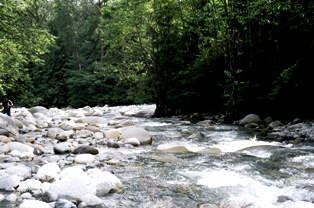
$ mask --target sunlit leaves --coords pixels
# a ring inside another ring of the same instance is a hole
[[[29,81],[27,73],[24,66],[30,62],[36,63],[41,60],[40,56],[48,51],[48,47],[52,45],[54,41],[53,36],[48,33],[45,29],[38,26],[35,20],[28,11],[28,1],[21,1],[7,0],[5,1],[1,1],[0,10],[0,16],[1,20],[0,27],[0,87],[1,93],[5,93],[9,90],[18,92]],[[35,1],[38,2],[45,2],[43,1]]]

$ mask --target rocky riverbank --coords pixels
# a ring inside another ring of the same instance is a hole
[[[5,207],[18,207],[22,208],[37,207],[45,208],[84,207],[108,207],[99,197],[122,191],[123,185],[118,177],[113,173],[102,168],[106,164],[114,164],[120,162],[111,157],[111,149],[122,147],[133,148],[142,145],[152,144],[152,136],[143,128],[135,126],[129,116],[141,117],[146,116],[152,116],[155,108],[153,105],[143,105],[141,106],[111,107],[106,106],[93,108],[87,107],[79,109],[60,109],[54,108],[48,109],[39,106],[28,109],[24,108],[15,109],[11,117],[0,113],[0,192],[0,205],[5,203]]]
[[[155,109],[155,105],[140,105],[142,106],[96,107],[86,107],[78,109],[60,109],[54,108],[48,109],[39,106],[28,109],[24,108],[15,108],[11,117],[1,114],[0,115],[0,206],[26,208],[32,207],[55,208],[114,207],[103,201],[101,197],[123,192],[125,187],[119,178],[107,167],[122,164],[114,151],[118,148],[133,149],[152,144],[153,136],[142,127],[136,126],[131,117],[151,117]],[[250,131],[255,132],[259,140],[275,141],[294,145],[311,144],[314,137],[313,123],[309,121],[304,121],[297,119],[289,123],[283,123],[269,118],[261,119],[258,115],[251,114],[233,124]],[[178,117],[184,125],[186,120],[196,119],[199,124],[208,127],[224,122],[222,117],[214,116],[202,117],[195,115],[191,117]],[[162,144],[157,146],[156,151],[165,152],[192,152],[184,146],[173,146],[173,144]],[[222,152],[217,148],[206,148],[198,151],[203,154],[216,154]],[[188,129],[184,129],[181,134],[187,134],[192,138],[202,138],[202,132],[188,132]],[[221,207],[232,207],[231,205],[225,206]]]
[[[259,136],[258,138],[261,140],[278,142],[287,143],[294,145],[313,145],[314,137],[314,122],[307,120],[302,120],[297,118],[290,122],[284,123],[278,120],[274,120],[270,117],[264,118],[266,119],[261,119],[258,115],[254,114],[250,114],[242,119],[234,122],[235,125],[238,125],[248,129],[254,130]]]

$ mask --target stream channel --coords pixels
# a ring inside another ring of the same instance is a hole
[[[153,144],[137,147],[123,146],[117,149],[104,147],[103,161],[106,156],[110,164],[102,163],[100,169],[110,171],[120,179],[124,187],[122,193],[111,193],[101,197],[107,207],[112,208],[181,208],[256,207],[288,207],[282,205],[288,201],[294,202],[305,202],[313,208],[314,196],[314,147],[306,146],[293,146],[281,143],[260,141],[255,133],[242,127],[222,124],[204,125],[187,121],[176,117],[168,118],[157,118],[129,117],[135,125],[145,128],[152,135]],[[165,144],[170,144],[180,146],[182,151],[171,152],[167,151],[158,151],[158,147]],[[251,206],[246,205],[232,206],[222,206],[223,202],[234,198],[234,203],[247,200]],[[194,134],[201,134],[201,137],[190,137]],[[200,151],[203,150],[218,150],[222,152],[208,151]],[[6,207],[3,203],[1,207]]]
[[[114,154],[123,162],[116,166],[108,166],[107,170],[112,171],[121,180],[125,187],[123,193],[118,193],[102,198],[109,207],[139,207],[143,208],[160,207],[174,208],[219,207],[223,200],[233,198],[254,201],[261,207],[281,207],[282,202],[291,201],[296,202],[300,201],[313,202],[314,198],[313,192],[314,188],[313,178],[314,174],[314,148],[306,146],[293,147],[287,144],[259,141],[254,133],[238,126],[217,124],[212,126],[204,126],[183,121],[177,118],[132,118],[135,125],[144,127],[153,137],[153,142],[151,146],[143,146],[133,149],[120,149],[114,150]],[[157,147],[166,143],[181,145],[188,148],[190,152],[182,152],[176,153],[155,151]],[[219,148],[222,153],[196,153],[205,148]],[[192,138],[185,132],[196,133],[201,133],[205,136],[201,138]]]

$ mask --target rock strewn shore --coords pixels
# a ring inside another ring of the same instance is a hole
[[[118,162],[107,156],[112,152],[108,149],[123,147],[134,148],[141,145],[151,144],[153,138],[145,129],[136,126],[127,116],[135,116],[139,117],[150,116],[154,113],[155,105],[140,105],[142,106],[98,107],[86,107],[79,109],[61,109],[53,108],[49,109],[39,106],[28,109],[24,108],[13,109],[12,118],[0,113],[0,191],[7,194],[0,194],[0,203],[22,208],[37,207],[47,208],[80,207],[108,207],[99,197],[123,190],[123,185],[118,177],[104,168],[102,164],[113,164]]]

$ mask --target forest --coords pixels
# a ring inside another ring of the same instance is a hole
[[[155,116],[159,117],[198,112],[224,115],[235,118],[251,113],[283,119],[302,118],[314,118],[313,101],[314,82],[312,76],[314,53],[314,1],[310,0],[81,0],[0,0],[0,95],[7,95],[16,105],[28,107],[37,105],[51,107],[113,106],[139,104],[156,104]]]

